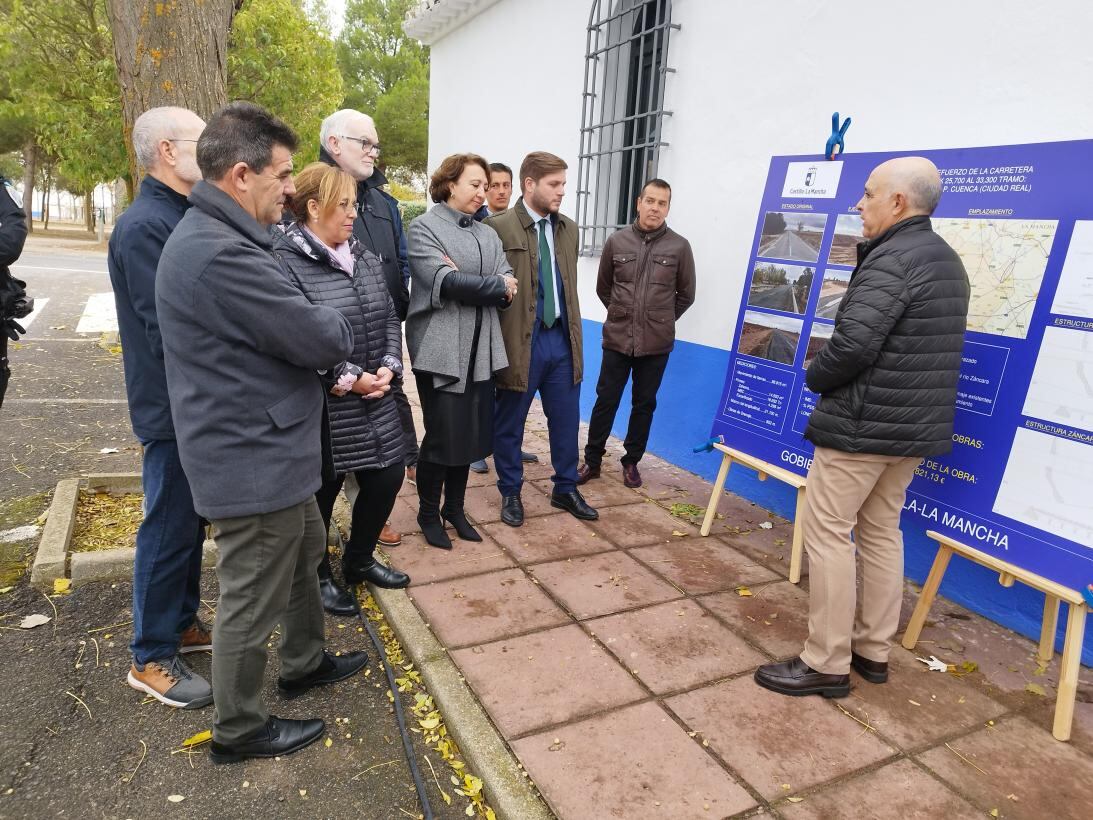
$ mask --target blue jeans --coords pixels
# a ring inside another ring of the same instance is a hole
[[[576,489],[580,411],[579,406],[580,386],[573,381],[572,355],[567,327],[559,320],[550,330],[537,323],[532,340],[527,392],[498,389],[495,405],[494,428],[494,461],[498,477],[497,485],[501,496],[520,495],[523,481],[521,450],[526,419],[536,392],[540,395],[547,420],[551,460],[554,471],[552,478],[554,493],[568,493]]]
[[[194,509],[190,486],[182,468],[175,439],[144,441],[142,476],[144,495],[144,517],[137,534],[133,586],[133,637],[130,647],[135,663],[142,667],[147,662],[171,657],[178,652],[181,633],[194,622],[199,604],[202,547],[204,539],[204,522]]]

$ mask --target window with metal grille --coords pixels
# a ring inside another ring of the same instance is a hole
[[[674,70],[667,66],[669,33],[680,26],[671,24],[672,0],[593,0],[588,26],[581,136],[577,189],[577,219],[581,233],[580,250],[583,256],[597,254],[610,234],[633,221],[636,199],[645,181],[656,176],[662,139],[662,118],[672,112],[663,110],[665,75]]]

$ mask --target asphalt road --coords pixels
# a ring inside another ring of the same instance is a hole
[[[355,620],[327,618],[328,648],[347,651],[369,647],[370,673],[286,703],[275,694],[276,639],[267,673],[266,698],[274,714],[286,717],[323,717],[327,722],[331,747],[319,744],[287,759],[212,767],[203,748],[193,756],[171,753],[183,740],[211,726],[212,708],[187,713],[150,702],[127,686],[131,584],[91,584],[50,599],[29,587],[25,570],[37,546],[35,523],[58,479],[94,472],[138,472],[140,452],[129,426],[120,353],[109,333],[109,285],[104,252],[57,247],[58,243],[32,238],[15,270],[41,307],[30,323],[27,336],[11,350],[13,380],[0,415],[0,591],[0,796],[0,818],[82,817],[93,818],[196,817],[326,817],[415,818],[420,812],[377,655]],[[430,801],[437,818],[463,818],[467,800],[454,794],[448,766],[413,733],[416,755],[429,785]],[[214,572],[205,572],[203,618],[212,617],[217,595]],[[23,616],[37,613],[54,620],[29,631],[17,628]],[[453,805],[445,805],[424,758],[428,756]],[[209,676],[210,655],[191,655],[195,669]],[[183,795],[181,804],[168,802],[167,795]],[[412,695],[401,694],[404,703],[412,706]]]
[[[786,284],[777,286],[757,294],[749,299],[749,305],[790,312],[798,313],[793,285]]]
[[[768,340],[765,357],[776,362],[786,364],[792,364],[796,350],[797,338],[794,334],[790,334],[780,330],[775,329]]]
[[[760,248],[759,255],[764,257],[813,262],[818,259],[818,251],[791,231],[786,231],[765,246]]]
[[[817,303],[816,316],[828,319],[834,319],[842,299],[846,291],[840,291],[837,295],[821,296]]]

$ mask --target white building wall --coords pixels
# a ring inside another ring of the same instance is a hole
[[[770,155],[822,153],[833,110],[854,117],[846,138],[849,152],[890,151],[1089,138],[1093,133],[1093,4],[1086,0],[1056,0],[1048,5],[1020,0],[922,0],[912,5],[872,0],[673,0],[673,19],[682,29],[672,33],[665,107],[675,113],[665,123],[659,173],[674,186],[670,224],[693,242],[699,278],[699,300],[679,324],[680,339],[720,348],[729,347],[748,260]],[[593,0],[501,0],[432,46],[430,168],[452,152],[473,150],[516,167],[528,150],[551,150],[570,162],[570,189],[562,210],[573,216],[587,24]],[[605,315],[593,292],[596,260],[583,260],[580,275],[584,318],[602,321]]]

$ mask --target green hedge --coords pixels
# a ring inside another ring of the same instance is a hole
[[[425,212],[428,204],[424,201],[412,201],[410,202],[400,202],[399,207],[403,224],[404,231],[407,230],[411,221]]]

